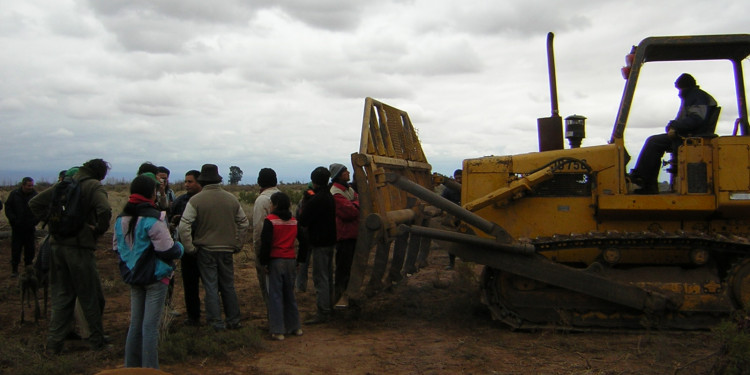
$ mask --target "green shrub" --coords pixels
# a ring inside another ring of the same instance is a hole
[[[259,194],[260,193],[253,191],[241,191],[240,190],[238,199],[243,203],[253,205]]]
[[[747,313],[743,313],[739,318],[734,321],[725,321],[718,325],[713,331],[720,344],[719,359],[714,367],[715,373],[731,375],[750,374],[750,317]]]

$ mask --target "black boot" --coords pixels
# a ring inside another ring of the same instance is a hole
[[[659,193],[658,188],[658,183],[654,181],[652,182],[645,182],[642,186],[644,187],[637,189],[635,189],[634,192],[635,194],[646,195],[654,195]]]
[[[14,277],[18,277],[18,264],[12,264],[12,272],[11,276]]]

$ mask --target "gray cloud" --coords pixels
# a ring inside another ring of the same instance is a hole
[[[561,115],[580,114],[589,118],[585,145],[603,144],[609,137],[623,86],[619,71],[629,47],[649,35],[747,32],[741,15],[745,3],[736,0],[719,7],[705,2],[669,0],[635,6],[612,1],[571,0],[557,4],[539,0],[502,2],[434,0],[401,0],[377,2],[320,0],[178,1],[79,0],[70,2],[40,0],[26,3],[12,2],[0,14],[0,91],[0,160],[12,160],[13,170],[29,174],[68,167],[99,156],[113,163],[113,175],[131,177],[140,161],[151,160],[181,172],[214,161],[225,174],[231,164],[241,166],[249,179],[263,165],[275,167],[280,176],[308,176],[312,167],[347,161],[358,146],[364,96],[371,96],[409,112],[431,162],[449,174],[463,158],[529,152],[536,150],[536,118],[550,115],[544,39],[547,31],[555,31]],[[631,154],[636,154],[646,136],[660,129],[677,108],[672,85],[674,72],[653,64],[639,82],[638,96],[626,137]],[[694,69],[700,83],[723,103],[733,103],[731,86],[722,85],[728,79],[709,70]],[[726,128],[736,111],[725,104]],[[10,169],[5,166],[0,169],[0,182]]]
[[[365,0],[349,0],[345,1],[335,0],[321,0],[317,1],[299,0],[278,0],[265,2],[269,6],[277,6],[287,13],[304,23],[318,29],[337,31],[350,31],[356,28],[365,15],[364,11],[368,6],[372,6],[372,2]]]

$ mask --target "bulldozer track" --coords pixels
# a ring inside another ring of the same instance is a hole
[[[585,234],[556,235],[549,237],[537,237],[533,239],[519,239],[519,242],[533,244],[538,252],[543,251],[566,249],[599,248],[660,248],[671,249],[683,247],[688,248],[703,248],[715,251],[733,253],[743,253],[750,252],[750,238],[735,235],[707,234],[703,232],[625,232],[610,231],[606,232],[590,232]]]
[[[538,252],[566,250],[570,251],[588,248],[643,249],[666,250],[699,248],[724,254],[730,257],[732,261],[721,281],[726,291],[740,306],[750,293],[750,255],[750,240],[746,237],[733,235],[709,234],[702,232],[622,232],[610,231],[581,234],[559,235],[530,239],[524,237],[520,242],[533,244]],[[588,326],[580,326],[572,321],[586,315],[606,315],[610,312],[580,309],[573,309],[549,306],[548,309],[555,309],[561,318],[557,321],[542,323],[531,321],[525,318],[528,311],[520,312],[504,294],[503,289],[509,287],[504,276],[509,273],[493,269],[486,269],[482,276],[484,302],[489,308],[494,318],[501,321],[514,329],[522,330],[549,329],[582,332],[607,332],[620,329],[612,326],[612,321],[605,322],[608,327]],[[714,321],[718,312],[695,313],[685,314],[681,311],[675,310],[662,314],[645,311],[626,316],[629,322],[622,325],[635,329],[650,329],[656,327],[675,327],[668,320],[675,319],[696,321],[695,325],[681,323],[679,329],[707,329],[713,324],[703,324],[704,321]],[[633,326],[634,316],[638,324]],[[569,321],[566,317],[573,317]]]

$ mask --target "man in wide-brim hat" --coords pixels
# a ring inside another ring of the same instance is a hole
[[[242,250],[244,234],[250,224],[237,198],[232,194],[222,189],[220,183],[222,179],[218,172],[218,167],[213,164],[203,164],[198,181],[203,187],[202,191],[193,196],[188,202],[180,222],[178,231],[186,252],[197,253],[198,263],[205,291],[205,304],[207,323],[217,331],[241,328],[239,304],[234,286],[233,254]],[[221,290],[225,316],[225,321],[221,316],[221,305],[219,292]]]

